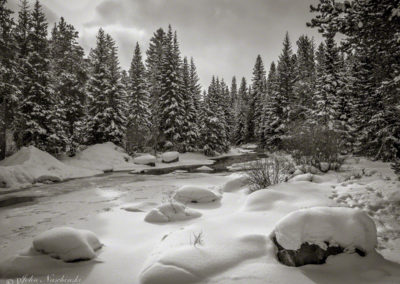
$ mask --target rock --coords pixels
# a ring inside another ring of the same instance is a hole
[[[173,197],[176,200],[183,203],[206,203],[213,202],[218,200],[222,197],[221,196],[208,189],[203,188],[194,186],[184,186],[179,189],[176,192]]]
[[[307,172],[307,169],[305,165],[299,165],[295,167],[297,171],[298,170],[299,170],[303,173]]]
[[[179,153],[175,151],[171,151],[173,152],[167,152],[163,153],[161,157],[162,157],[162,162],[165,163],[171,163],[178,162],[179,160]]]
[[[307,174],[303,174],[295,176],[291,179],[289,180],[293,181],[297,181],[295,182],[301,181],[305,181],[312,182],[313,180],[313,175],[309,173],[305,173]]]
[[[318,174],[319,170],[315,167],[314,166],[310,166],[308,170],[309,173],[314,174]]]
[[[70,227],[57,227],[44,232],[33,239],[33,248],[37,251],[51,256],[55,258],[61,259],[66,262],[89,260],[96,257],[95,251],[101,248],[102,245],[95,234],[92,231],[75,229]]]
[[[200,217],[202,214],[199,212],[191,209],[182,204],[174,202],[163,204],[151,210],[145,217],[145,222],[156,223],[161,223],[166,222],[186,220]]]
[[[60,182],[63,180],[60,177],[51,175],[42,175],[35,179],[35,183],[41,183],[56,182]]]
[[[288,250],[282,247],[277,241],[274,236],[273,241],[278,250],[277,255],[278,260],[283,264],[289,266],[301,266],[309,264],[324,264],[328,256],[343,253],[344,249],[339,246],[330,246],[327,243],[327,250],[321,248],[317,245],[313,244],[303,243],[299,250]]]
[[[304,172],[302,170],[298,169],[296,169],[293,174],[293,176],[296,176],[304,174]]]
[[[145,155],[134,158],[133,162],[136,164],[142,165],[146,165],[154,167],[156,162],[156,157],[153,157],[155,156],[149,154],[145,154]]]
[[[321,162],[320,165],[320,170],[325,173],[326,172],[328,172],[330,168],[330,164],[325,162]]]

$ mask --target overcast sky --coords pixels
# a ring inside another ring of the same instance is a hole
[[[177,31],[182,54],[194,58],[202,84],[206,88],[213,74],[224,78],[230,83],[233,74],[239,78],[245,76],[250,81],[252,70],[257,54],[261,55],[268,71],[271,62],[277,59],[281,51],[284,34],[288,30],[294,50],[296,46],[295,42],[301,34],[307,34],[315,37],[317,43],[321,38],[315,29],[307,28],[306,23],[312,16],[309,10],[309,6],[318,0],[41,0],[42,5],[51,26],[61,15],[79,31],[81,44],[87,53],[95,44],[96,33],[100,27],[113,36],[119,47],[120,62],[124,69],[128,69],[136,41],[138,41],[143,51],[147,49],[149,40],[156,29],[162,27],[166,29],[169,23]],[[17,12],[19,0],[9,0],[9,6]]]

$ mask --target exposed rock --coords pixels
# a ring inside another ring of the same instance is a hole
[[[325,162],[321,162],[320,165],[320,170],[323,172],[328,172],[330,169],[330,164]]]

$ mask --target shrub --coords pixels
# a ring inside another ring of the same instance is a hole
[[[284,141],[284,147],[292,156],[297,165],[308,165],[313,166],[319,169],[325,168],[324,162],[328,164],[328,169],[335,170],[339,169],[345,159],[340,155],[341,151],[341,139],[339,134],[332,130],[322,127],[317,126],[308,128],[300,126],[291,128],[290,134]]]
[[[245,169],[247,173],[249,184],[249,188],[251,192],[261,189],[266,188],[272,185],[280,183],[288,180],[290,174],[294,173],[294,166],[292,162],[288,159],[284,157],[274,155],[269,158],[255,161],[248,164]]]

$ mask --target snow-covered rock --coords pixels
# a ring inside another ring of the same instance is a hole
[[[178,201],[184,203],[206,203],[213,202],[218,200],[222,197],[221,196],[213,192],[212,190],[200,187],[192,186],[183,186],[175,192],[173,198]]]
[[[152,155],[148,154],[147,154],[134,158],[133,162],[136,164],[142,165],[155,166],[156,162],[156,157]]]
[[[118,146],[111,142],[105,142],[107,143],[91,145],[84,150],[79,152],[73,157],[65,157],[62,161],[67,164],[72,166],[91,169],[100,170],[104,172],[110,171],[125,170],[133,169],[132,158],[126,153],[124,149]]]
[[[201,216],[202,214],[199,212],[189,208],[182,204],[174,202],[163,204],[158,207],[151,210],[145,217],[145,221],[152,223],[168,222],[184,220],[196,218]]]
[[[213,169],[207,166],[202,166],[198,168],[197,167],[196,171],[201,172],[212,172],[213,170]]]
[[[294,176],[296,176],[304,174],[305,173],[301,170],[297,168],[294,172],[293,175]]]
[[[155,202],[145,201],[144,202],[140,202],[131,204],[126,204],[121,207],[121,209],[122,209],[129,212],[144,212],[148,211],[158,205],[159,204]]]
[[[178,162],[179,160],[179,153],[175,151],[170,151],[172,152],[166,152],[162,154],[161,158],[163,163],[171,163]]]
[[[221,187],[220,191],[223,192],[231,192],[239,189],[243,187],[248,184],[248,178],[246,175],[234,173],[229,176],[230,179]]]
[[[323,172],[328,172],[330,168],[330,164],[326,162],[321,162],[320,165],[320,170]]]
[[[297,182],[301,181],[305,181],[312,182],[313,180],[313,174],[309,173],[305,173],[307,174],[302,174],[294,176],[290,181]]]
[[[276,225],[272,234],[283,248],[290,250],[299,250],[303,243],[314,244],[323,249],[327,249],[327,244],[339,246],[345,249],[345,251],[352,251],[358,249],[366,253],[373,251],[377,244],[377,232],[374,221],[363,211],[350,208],[340,207],[312,207],[314,208],[301,209],[290,213],[279,221]]]
[[[33,248],[37,251],[51,256],[52,257],[61,259],[66,262],[82,260],[89,260],[96,257],[95,251],[102,247],[102,245],[95,234],[93,232],[86,230],[81,230],[68,227],[57,227],[44,232],[33,239]]]
[[[80,168],[67,165],[57,159],[51,155],[33,146],[28,147],[23,147],[13,155],[0,162],[0,184],[7,187],[16,188],[26,187],[38,182],[56,182],[71,178],[83,177],[90,176],[102,173],[103,172]]]

